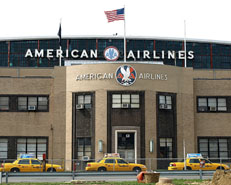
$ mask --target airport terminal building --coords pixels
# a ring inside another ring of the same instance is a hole
[[[184,154],[184,145],[186,153],[202,153],[203,156],[211,158],[231,158],[231,43],[227,42],[202,40],[187,40],[186,53],[184,49],[184,43],[183,39],[142,37],[127,37],[126,42],[126,61],[124,61],[124,43],[123,38],[117,36],[93,37],[63,37],[61,50],[57,38],[21,38],[0,40],[0,160],[15,159],[19,153],[34,153],[39,159],[44,153],[48,159],[64,159],[66,170],[71,170],[73,166],[71,160],[76,159],[101,159],[105,153],[120,153],[121,157],[137,162],[141,159],[159,158],[164,160],[153,161],[151,164],[144,161],[149,169],[157,169],[166,168],[171,158],[182,158]]]

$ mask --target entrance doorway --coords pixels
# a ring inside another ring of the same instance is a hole
[[[123,158],[129,162],[137,162],[137,135],[135,130],[129,131],[116,130],[115,139],[115,152],[120,154],[120,157]]]

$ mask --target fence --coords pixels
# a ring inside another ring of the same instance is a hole
[[[135,162],[137,163],[146,165],[148,171],[149,170],[167,170],[170,162],[182,162],[185,160],[182,158],[139,158],[135,159],[125,159],[125,161],[131,162]],[[75,159],[70,161],[71,160],[57,159],[47,159],[46,162],[47,164],[51,164],[51,166],[55,164],[61,165],[65,170],[66,171],[73,171],[78,172],[85,171],[85,167],[87,166],[87,163],[92,162],[99,161],[99,159],[79,160]],[[211,158],[209,159],[212,163],[225,164],[229,166],[230,166],[231,162],[231,158]],[[4,163],[11,163],[16,159],[8,159],[4,160],[0,160],[0,162],[4,168]],[[41,170],[42,168],[42,162],[41,164]]]
[[[85,177],[85,179],[89,179],[89,177],[99,177],[103,179],[103,178],[107,178],[108,180],[106,181],[110,181],[111,177],[112,176],[116,177],[120,180],[123,179],[123,181],[128,181],[127,177],[129,177],[133,176],[132,181],[136,180],[137,173],[135,172],[90,172],[92,173],[86,172],[72,172],[46,173],[47,172],[41,173],[18,173],[8,172],[4,173],[0,172],[0,185],[2,182],[3,177],[5,178],[5,182],[8,183],[10,178],[12,177],[23,178],[29,178],[31,183],[32,181],[33,183],[33,177],[43,177],[43,180],[48,178],[51,177],[70,177],[70,180],[77,180],[81,178]],[[163,172],[163,171],[159,172],[161,177],[168,177],[175,178],[179,177],[181,179],[189,179],[189,176],[193,177],[193,179],[201,179],[201,180],[206,176],[210,178],[212,178],[214,171],[204,171],[201,170],[197,171],[185,171],[181,172],[177,171],[167,171]],[[58,183],[58,179],[56,179],[57,181]],[[49,182],[49,180],[46,181]]]

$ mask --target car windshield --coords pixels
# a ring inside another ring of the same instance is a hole
[[[204,159],[205,163],[212,163],[212,162],[206,159]]]
[[[99,163],[103,160],[101,159],[96,162]]]

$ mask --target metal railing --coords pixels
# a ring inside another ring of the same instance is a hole
[[[137,172],[76,172],[72,171],[74,172],[57,172],[59,173],[51,172],[53,173],[48,172],[28,173],[23,173],[15,172],[17,173],[9,172],[0,172],[0,183],[2,183],[2,179],[5,178],[5,182],[7,183],[9,182],[9,178],[13,177],[17,177],[19,178],[23,177],[27,177],[31,179],[31,182],[33,182],[33,178],[31,177],[41,177],[45,178],[50,177],[58,177],[56,176],[63,177],[69,177],[73,180],[77,179],[80,177],[84,177],[84,176],[88,177],[93,176],[117,176],[121,178],[124,176],[126,182],[126,176],[134,176],[134,178],[137,174]],[[198,178],[202,180],[204,176],[208,176],[212,177],[215,171],[205,171],[200,170],[196,171],[161,171],[159,172],[161,177],[172,176],[176,176],[174,177],[181,176],[187,177],[192,176],[196,178],[194,179]]]

